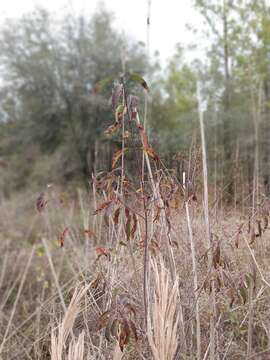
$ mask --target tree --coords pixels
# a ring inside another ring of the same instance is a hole
[[[4,80],[1,93],[3,98],[1,111],[2,119],[7,125],[14,121],[14,131],[21,148],[27,148],[31,144],[37,147],[42,154],[54,154],[61,151],[61,161],[60,168],[67,177],[79,173],[88,176],[96,165],[96,151],[99,143],[103,138],[103,131],[110,120],[111,115],[110,106],[107,100],[107,95],[95,94],[94,88],[97,82],[108,75],[119,74],[122,70],[123,48],[127,54],[126,66],[127,70],[143,71],[146,65],[143,45],[134,43],[121,35],[112,27],[112,15],[102,8],[91,18],[67,16],[59,22],[54,19],[48,12],[42,9],[16,20],[9,20],[3,27],[0,38],[2,73]]]

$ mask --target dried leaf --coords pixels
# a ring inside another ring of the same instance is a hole
[[[112,336],[116,337],[116,338],[118,337],[119,325],[119,321],[118,319],[114,319],[111,326],[111,332]]]
[[[119,207],[115,210],[114,214],[113,219],[114,224],[117,225],[118,225],[119,221],[119,217],[121,208]]]
[[[95,210],[94,215],[98,214],[100,212],[108,207],[112,202],[112,200],[108,200],[106,201],[105,201]]]
[[[216,247],[216,248],[213,254],[213,264],[215,269],[220,265],[221,265],[220,247],[219,244]]]
[[[251,236],[250,245],[254,243],[256,238],[256,236],[255,231],[253,226],[252,225],[251,232]]]
[[[247,290],[245,286],[241,286],[239,289],[240,295],[243,301],[243,304],[246,304],[248,296]]]
[[[44,210],[47,203],[47,201],[45,199],[45,193],[41,193],[38,197],[36,201],[36,205],[37,211],[41,213]]]
[[[110,334],[111,336],[111,328],[110,324],[107,324],[105,331],[105,337],[108,342],[111,342],[112,340]]]
[[[100,330],[106,326],[109,320],[110,314],[110,310],[108,310],[104,312],[100,317],[98,321],[98,330]]]
[[[84,232],[84,234],[88,235],[89,237],[96,236],[95,232],[91,229],[85,229]]]
[[[137,224],[138,222],[137,217],[135,213],[133,213],[133,224],[130,235],[131,235],[132,239],[133,238],[135,233],[137,229]]]
[[[126,148],[116,151],[114,155],[113,154],[112,165],[112,169],[114,169],[116,164],[118,161],[127,150],[127,148]]]
[[[158,221],[160,216],[161,210],[162,208],[158,206],[156,206],[157,210],[157,212],[154,219],[154,222]]]
[[[157,161],[159,160],[159,158],[157,154],[156,153],[153,148],[149,147],[143,150],[152,158]]]
[[[96,253],[101,256],[104,255],[106,257],[108,257],[108,250],[104,247],[97,247],[96,249]]]
[[[119,337],[119,347],[123,353],[124,345],[128,344],[130,334],[130,330],[128,324],[128,323],[125,319],[124,321],[121,325],[121,331]]]
[[[236,292],[234,288],[231,288],[227,289],[227,293],[226,291],[228,298],[229,296],[230,302],[230,306],[229,304],[230,308],[231,308],[235,300],[236,294]]]
[[[121,124],[120,122],[115,122],[114,124],[109,126],[104,132],[105,134],[110,135],[111,135],[116,132],[119,128]]]
[[[127,221],[125,227],[125,231],[127,239],[128,240],[130,239],[131,233],[131,216],[128,216]]]
[[[239,247],[240,237],[241,233],[242,235],[242,230],[244,223],[242,223],[239,227],[237,231],[237,233],[235,239],[235,245],[237,249]]]
[[[268,217],[266,216],[265,215],[263,219],[264,221],[264,225],[263,229],[264,231],[267,230],[268,226]]]
[[[97,289],[97,288],[100,283],[102,278],[102,274],[100,273],[99,272],[96,279],[92,281],[91,285],[90,285],[92,289]]]
[[[140,133],[141,139],[143,146],[144,149],[148,149],[149,147],[148,138],[143,126],[139,123],[136,123],[136,125]]]
[[[134,336],[136,342],[138,341],[138,337],[136,327],[133,321],[131,319],[129,322],[130,328]]]
[[[67,226],[62,233],[60,237],[60,238],[59,242],[61,247],[65,246],[64,245],[64,241],[67,234],[69,230]]]
[[[262,232],[261,221],[259,220],[255,221],[257,222],[258,228],[258,236],[261,237],[262,236]]]

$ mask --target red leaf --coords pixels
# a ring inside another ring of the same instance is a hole
[[[37,199],[36,201],[36,205],[37,211],[41,213],[44,209],[47,203],[47,201],[45,201],[45,194],[43,193],[41,193]]]
[[[63,247],[64,245],[65,236],[66,236],[69,230],[67,226],[62,233],[60,237],[59,243],[60,241],[60,246]]]
[[[96,250],[97,254],[101,256],[104,255],[106,258],[108,255],[108,250],[106,248],[102,247],[97,247]]]

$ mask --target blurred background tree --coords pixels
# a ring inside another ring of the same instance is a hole
[[[257,185],[263,186],[264,193],[269,194],[270,180],[269,158],[270,148],[270,89],[270,10],[265,0],[194,0],[194,6],[204,19],[204,50],[197,51],[198,58],[191,61],[190,50],[177,45],[174,55],[169,61],[165,70],[161,67],[158,56],[148,61],[144,44],[130,39],[116,30],[113,25],[113,15],[102,6],[92,18],[70,15],[58,20],[42,8],[19,19],[6,21],[0,31],[0,67],[2,79],[0,89],[0,157],[6,160],[10,166],[1,175],[2,186],[7,192],[27,186],[42,186],[48,182],[64,184],[88,178],[93,170],[111,169],[111,159],[118,139],[104,137],[104,129],[114,121],[109,100],[111,89],[95,95],[93,90],[96,83],[107,76],[125,71],[136,72],[146,77],[150,85],[148,121],[151,141],[168,167],[174,167],[174,154],[189,152],[191,147],[199,146],[197,141],[198,125],[197,116],[196,81],[201,80],[204,103],[211,183],[224,190],[228,201],[238,201],[241,193],[251,190],[256,172]],[[139,106],[143,111],[143,100]]]

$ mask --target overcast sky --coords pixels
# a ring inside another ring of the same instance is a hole
[[[186,28],[187,23],[198,26],[201,22],[201,18],[192,7],[192,0],[151,0],[151,17],[150,44],[151,54],[155,50],[159,51],[161,59],[163,63],[174,53],[175,44],[178,42],[182,44],[187,45],[191,43],[194,36]],[[33,10],[35,7],[40,6],[58,14],[65,12],[93,14],[100,0],[0,0],[0,13],[1,19],[8,17],[16,17]],[[106,8],[115,14],[115,26],[119,29],[123,30],[136,39],[146,42],[147,0],[102,0]]]

